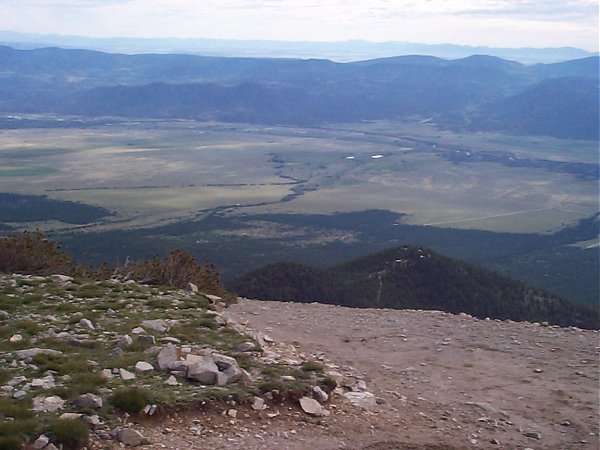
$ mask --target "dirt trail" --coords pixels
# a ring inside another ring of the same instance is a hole
[[[324,305],[242,300],[227,311],[230,318],[269,335],[275,343],[267,345],[267,351],[306,356],[326,362],[340,372],[365,381],[368,390],[376,395],[378,404],[373,410],[364,411],[337,394],[327,406],[332,416],[321,418],[311,418],[294,406],[271,404],[268,410],[257,412],[247,406],[232,404],[236,417],[216,411],[185,411],[135,424],[152,443],[144,448],[170,449],[321,450],[345,449],[360,450],[565,449],[599,449],[599,336],[597,332],[503,321],[482,320],[430,311],[363,310]]]
[[[504,321],[482,320],[429,311],[361,310],[325,305],[242,300],[228,311],[232,318],[269,334],[275,340],[294,344],[301,352],[317,354],[321,352],[326,359],[344,368],[350,368],[363,377],[369,390],[380,398],[380,405],[371,413],[341,415],[337,420],[334,434],[329,430],[307,430],[310,436],[320,435],[318,448],[362,448],[406,448],[393,443],[447,445],[459,449],[474,448],[599,449],[599,344],[597,332]]]

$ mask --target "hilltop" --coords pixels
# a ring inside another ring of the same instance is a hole
[[[231,283],[229,287],[243,296],[267,300],[291,300],[305,302],[319,302],[360,308],[427,309],[440,310],[457,314],[463,312],[482,318],[542,321],[565,326],[571,325],[595,329],[599,328],[598,312],[591,307],[567,301],[488,270],[460,261],[442,256],[430,250],[418,247],[403,246],[363,257],[325,269],[318,269],[294,263],[275,263],[251,272]]]

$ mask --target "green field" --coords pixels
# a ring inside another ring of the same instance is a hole
[[[47,195],[51,199],[76,201],[106,208],[117,213],[89,230],[156,225],[199,216],[216,208],[231,207],[238,213],[327,213],[383,209],[405,214],[405,223],[507,232],[549,232],[598,212],[597,179],[540,166],[539,160],[568,163],[598,164],[598,153],[593,143],[545,138],[504,136],[495,134],[460,134],[442,131],[425,124],[388,122],[332,126],[326,129],[308,129],[212,123],[145,121],[92,128],[4,130],[0,133],[0,192]],[[494,155],[507,153],[526,162],[520,168],[493,161]],[[474,156],[485,153],[484,161],[452,160],[453,152]]]

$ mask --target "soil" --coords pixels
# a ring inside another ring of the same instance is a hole
[[[225,408],[185,411],[133,424],[153,443],[145,448],[194,449],[345,449],[378,450],[533,449],[599,449],[599,332],[508,321],[478,320],[466,315],[454,315],[433,311],[354,309],[325,305],[241,300],[226,312],[234,320],[267,334],[274,342],[267,349],[280,353],[292,347],[303,356],[320,361],[350,378],[363,381],[377,399],[377,405],[368,411],[351,404],[343,396],[334,394],[326,407],[332,414],[328,417],[309,417],[295,404],[270,403],[266,411],[255,411],[247,405],[230,404]],[[233,418],[226,408],[236,411]]]

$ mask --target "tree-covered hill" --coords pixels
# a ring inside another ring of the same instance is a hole
[[[284,263],[273,264],[252,272],[232,282],[229,287],[246,297],[268,300],[311,302],[315,301],[352,307],[367,307],[401,309],[433,309],[456,313],[464,312],[482,318],[543,321],[564,326],[574,326],[597,329],[600,322],[597,310],[588,306],[573,303],[528,286],[491,271],[437,254],[429,250],[417,247],[403,246],[367,256],[322,270],[296,264]]]

